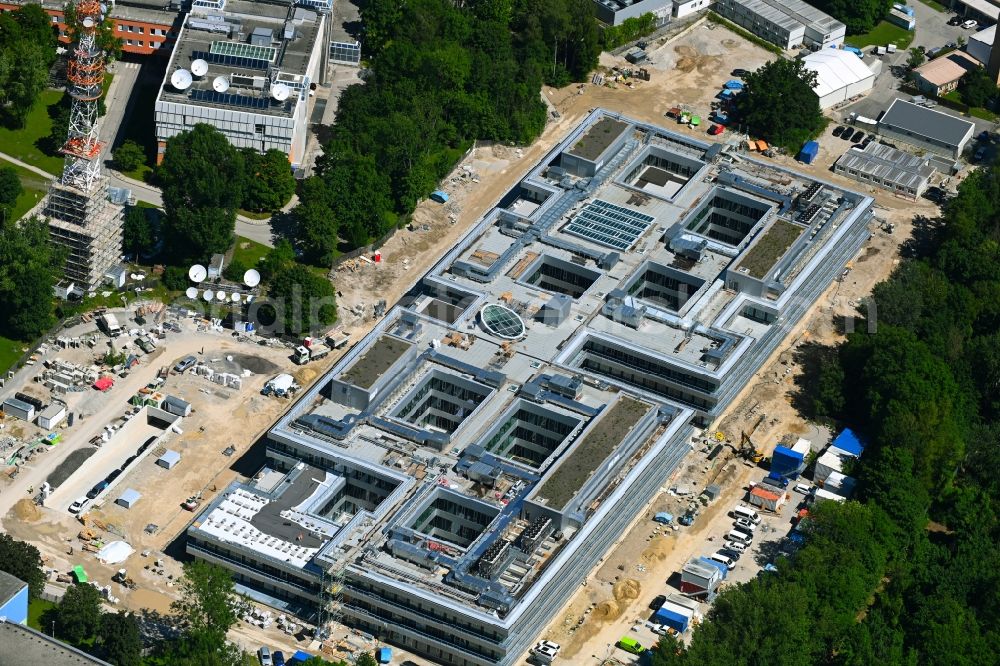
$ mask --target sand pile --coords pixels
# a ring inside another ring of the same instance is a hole
[[[31,499],[25,498],[18,501],[13,508],[13,512],[17,519],[23,522],[35,522],[41,518],[42,514],[38,506]]]
[[[641,558],[646,562],[650,562],[655,560],[660,561],[665,560],[672,549],[669,540],[663,536],[657,536],[650,541],[648,546],[642,553]]]
[[[293,376],[297,384],[301,386],[306,386],[315,379],[318,373],[314,369],[307,367],[303,367],[296,371]]]
[[[607,600],[597,604],[591,615],[592,618],[599,621],[611,621],[616,619],[621,615],[623,608],[614,600]]]
[[[623,579],[613,585],[613,595],[616,601],[631,600],[637,599],[641,592],[641,586],[639,582],[633,579]]]

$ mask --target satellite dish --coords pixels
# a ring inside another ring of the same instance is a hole
[[[87,16],[83,18],[82,23],[83,27],[88,28],[88,29],[94,27],[95,23],[93,18],[91,16]]]
[[[186,291],[186,297],[190,299],[196,299],[198,295],[198,290],[194,287],[189,287]]]
[[[191,73],[195,76],[201,77],[208,73],[208,63],[203,59],[199,59],[192,60],[191,67]]]
[[[288,85],[281,83],[272,84],[270,91],[274,100],[281,101],[288,99],[291,91]]]
[[[216,294],[216,299],[220,301],[226,301],[227,297],[226,292],[219,290]]]
[[[212,85],[215,92],[223,93],[229,90],[230,84],[229,80],[223,76],[218,76],[214,78]]]
[[[206,302],[210,302],[213,300],[214,296],[214,292],[210,290],[206,290],[203,294],[203,298]]]
[[[203,281],[207,278],[207,269],[203,266],[199,264],[194,264],[189,270],[189,278],[192,282],[199,283]]]
[[[237,303],[240,301],[240,294],[236,292],[235,292],[231,294],[231,298],[232,302]]]
[[[185,69],[177,69],[171,76],[171,85],[178,90],[185,90],[190,87],[192,80],[191,73]]]
[[[254,297],[253,295],[248,295],[246,296],[246,300],[245,302],[249,304],[250,303],[253,301]]]
[[[261,279],[260,273],[255,269],[249,269],[244,273],[243,280],[244,284],[251,288],[256,286],[260,283]]]

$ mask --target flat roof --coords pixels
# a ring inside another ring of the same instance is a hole
[[[412,347],[412,343],[387,335],[378,338],[353,365],[348,368],[340,377],[342,381],[367,389],[371,387],[406,351]]]
[[[628,128],[628,124],[613,118],[605,116],[592,126],[567,153],[589,161],[593,161],[600,157],[609,146]]]
[[[970,136],[975,126],[972,122],[966,121],[949,114],[937,111],[901,99],[895,98],[879,121],[879,125],[885,125],[908,132],[915,136],[933,139],[948,145],[957,147]]]
[[[106,662],[90,655],[26,626],[4,620],[0,622],[0,664],[44,664],[48,666],[111,666]]]

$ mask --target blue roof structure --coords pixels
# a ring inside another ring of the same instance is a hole
[[[449,199],[449,195],[441,190],[433,191],[430,198],[436,202],[441,203],[446,203]]]
[[[671,627],[681,633],[684,633],[688,627],[689,618],[677,612],[662,606],[654,615],[654,620],[658,623]]]
[[[860,456],[864,448],[859,439],[851,429],[845,428],[834,440],[831,445],[832,446],[852,454],[856,456]]]
[[[744,85],[742,81],[737,80],[733,79],[735,80],[730,80],[725,83],[724,87],[729,90],[739,91],[743,89]]]

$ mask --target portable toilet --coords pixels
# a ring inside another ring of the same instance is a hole
[[[376,659],[379,664],[390,664],[392,656],[391,648],[387,647],[381,647],[376,650]]]
[[[805,143],[797,157],[798,160],[806,164],[811,164],[818,154],[819,146],[818,142],[814,141],[810,141]]]

